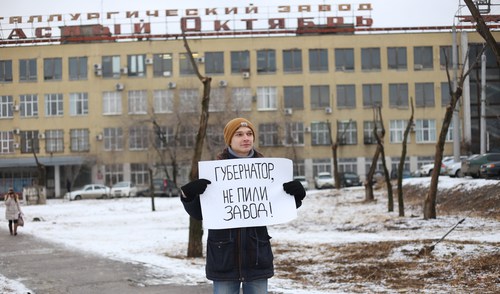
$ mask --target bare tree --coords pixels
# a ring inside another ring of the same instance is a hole
[[[377,124],[375,126],[374,134],[377,141],[377,149],[379,149],[381,159],[383,167],[384,172],[384,176],[387,187],[388,199],[388,211],[390,212],[394,210],[392,186],[385,158],[385,152],[383,140],[385,136],[385,129],[384,125],[380,106],[374,108],[375,115],[380,123],[381,130],[379,135]]]
[[[402,151],[399,164],[398,166],[397,175],[398,199],[398,206],[399,216],[402,217],[405,215],[404,210],[404,200],[402,187],[402,183],[404,164],[407,152],[407,142],[409,134],[414,122],[414,108],[413,99],[411,96],[410,99],[411,115],[405,130],[403,138],[402,147]]]
[[[192,181],[198,178],[198,163],[201,159],[204,141],[208,125],[211,82],[212,78],[202,76],[195,61],[185,35],[183,34],[184,47],[186,48],[189,58],[197,76],[203,85],[203,94],[201,103],[202,107],[199,122],[199,127],[196,139],[193,157],[191,163],[191,169],[189,177],[190,181]],[[203,231],[202,222],[191,217],[190,216],[189,236],[189,240],[187,256],[190,257],[203,257],[202,239]]]
[[[447,105],[445,115],[436,147],[435,154],[433,172],[432,170],[431,182],[428,193],[425,198],[424,203],[424,219],[436,218],[436,200],[438,181],[446,137],[456,106],[463,93],[463,85],[472,68],[477,64],[485,48],[483,47],[482,51],[478,55],[475,61],[464,74],[465,69],[462,67],[456,89],[453,89],[449,71],[447,70],[447,75],[449,88],[449,92],[451,97],[449,104]],[[448,68],[448,60],[445,54],[446,68]]]
[[[46,169],[45,165],[40,162],[36,154],[36,150],[33,146],[34,139],[32,137],[31,141],[32,151],[37,167],[38,170],[37,181],[34,186],[36,190],[37,196],[37,200],[36,204],[45,204],[46,202],[46,196],[43,192],[43,190],[46,184]]]

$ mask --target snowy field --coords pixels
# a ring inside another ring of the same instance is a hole
[[[27,222],[25,227],[19,229],[19,234],[29,234],[76,249],[92,252],[111,259],[149,264],[155,280],[145,282],[151,284],[159,283],[198,284],[211,283],[205,278],[204,267],[205,258],[185,259],[187,248],[189,219],[177,197],[173,198],[155,198],[156,211],[152,212],[151,199],[145,198],[71,201],[56,199],[47,201],[46,205],[22,206]],[[376,202],[364,203],[364,187],[337,190],[309,190],[303,205],[298,211],[298,218],[288,223],[271,226],[269,230],[275,250],[276,264],[276,276],[270,279],[269,290],[275,293],[313,294],[336,293],[358,293],[356,285],[333,282],[326,279],[307,278],[310,282],[294,278],[279,266],[300,259],[307,255],[312,264],[303,268],[304,271],[321,273],[328,270],[334,265],[320,262],[331,257],[331,252],[325,253],[323,247],[341,248],[360,243],[366,244],[391,241],[401,241],[401,246],[393,249],[387,260],[400,261],[413,258],[407,252],[414,253],[422,248],[424,240],[437,240],[465,216],[445,215],[433,220],[423,220],[421,209],[413,211],[409,208],[405,211],[405,217],[398,217],[397,204],[395,199],[395,212],[387,212],[387,201],[385,190],[376,190]],[[441,242],[433,251],[434,256],[468,256],[497,253],[500,240],[500,222],[490,219],[468,218],[446,237],[446,241],[467,241],[467,245],[459,246],[454,243]],[[460,187],[464,189],[473,189],[483,185],[499,185],[496,181],[459,179],[440,177],[440,188]],[[0,270],[0,289],[10,289],[14,294],[27,291],[21,283],[4,278]],[[383,285],[363,285],[363,291],[372,293],[391,292]],[[427,178],[405,179],[404,184],[410,183],[426,187],[431,179]],[[455,289],[444,287],[435,292],[446,293]],[[8,234],[7,226],[4,221],[0,233]],[[40,222],[32,222],[32,218],[40,218]],[[0,209],[4,211],[3,202]]]

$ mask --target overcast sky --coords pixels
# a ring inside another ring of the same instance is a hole
[[[371,16],[374,22],[373,27],[421,26],[452,25],[454,21],[454,15],[470,15],[467,7],[459,9],[460,5],[464,5],[463,0],[347,0],[327,0],[255,0],[251,1],[231,0],[213,0],[209,1],[195,0],[182,0],[176,1],[154,0],[34,0],[0,0],[0,16],[6,17],[17,16],[41,15],[91,12],[101,12],[137,10],[141,11],[169,9],[234,7],[232,6],[244,7],[250,4],[261,7],[268,6],[275,7],[281,5],[289,5],[294,6],[303,5],[332,4],[330,5],[347,4],[371,3],[373,8]],[[492,0],[493,3],[500,4],[500,0]]]

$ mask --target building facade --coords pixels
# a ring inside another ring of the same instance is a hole
[[[397,168],[401,154],[403,134],[411,114],[411,103],[414,103],[414,124],[409,138],[405,169],[413,171],[423,164],[432,162],[445,111],[450,99],[447,69],[451,72],[452,34],[450,30],[421,32],[375,32],[359,34],[313,34],[203,38],[187,38],[188,43],[201,75],[211,77],[209,128],[207,132],[203,160],[213,159],[223,146],[222,130],[227,120],[237,116],[249,118],[258,128],[256,145],[266,156],[291,158],[294,162],[294,175],[304,175],[311,181],[318,172],[333,170],[331,141],[338,143],[339,170],[356,172],[363,177],[368,171],[377,145],[373,132],[379,106],[385,133],[384,141],[386,160],[390,169]],[[0,47],[0,191],[12,186],[19,190],[33,183],[39,173],[36,160],[46,167],[48,197],[63,196],[68,182],[75,186],[92,182],[110,185],[122,180],[131,180],[139,184],[148,184],[151,169],[154,177],[171,177],[181,184],[187,181],[198,127],[203,87],[192,65],[183,39],[64,43]],[[474,31],[458,33],[459,56],[478,51],[484,40]],[[473,72],[468,82],[472,111],[472,144],[477,141],[476,133],[478,120],[477,103],[478,69]],[[489,87],[488,98],[490,102],[490,142],[498,140],[494,117],[498,110],[498,87]],[[499,83],[499,73],[493,58],[488,59],[488,77],[493,85]],[[444,155],[453,154],[453,130],[456,126],[450,125]],[[471,127],[464,123],[463,107],[460,107],[460,134]]]

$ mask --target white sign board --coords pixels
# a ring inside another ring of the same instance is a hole
[[[297,216],[295,201],[293,196],[284,192],[283,183],[291,181],[293,177],[293,165],[291,160],[283,158],[246,158],[239,159],[208,161],[199,162],[199,178],[207,179],[211,181],[206,190],[200,197],[204,227],[210,229],[218,229],[242,227],[262,226],[288,222]]]

